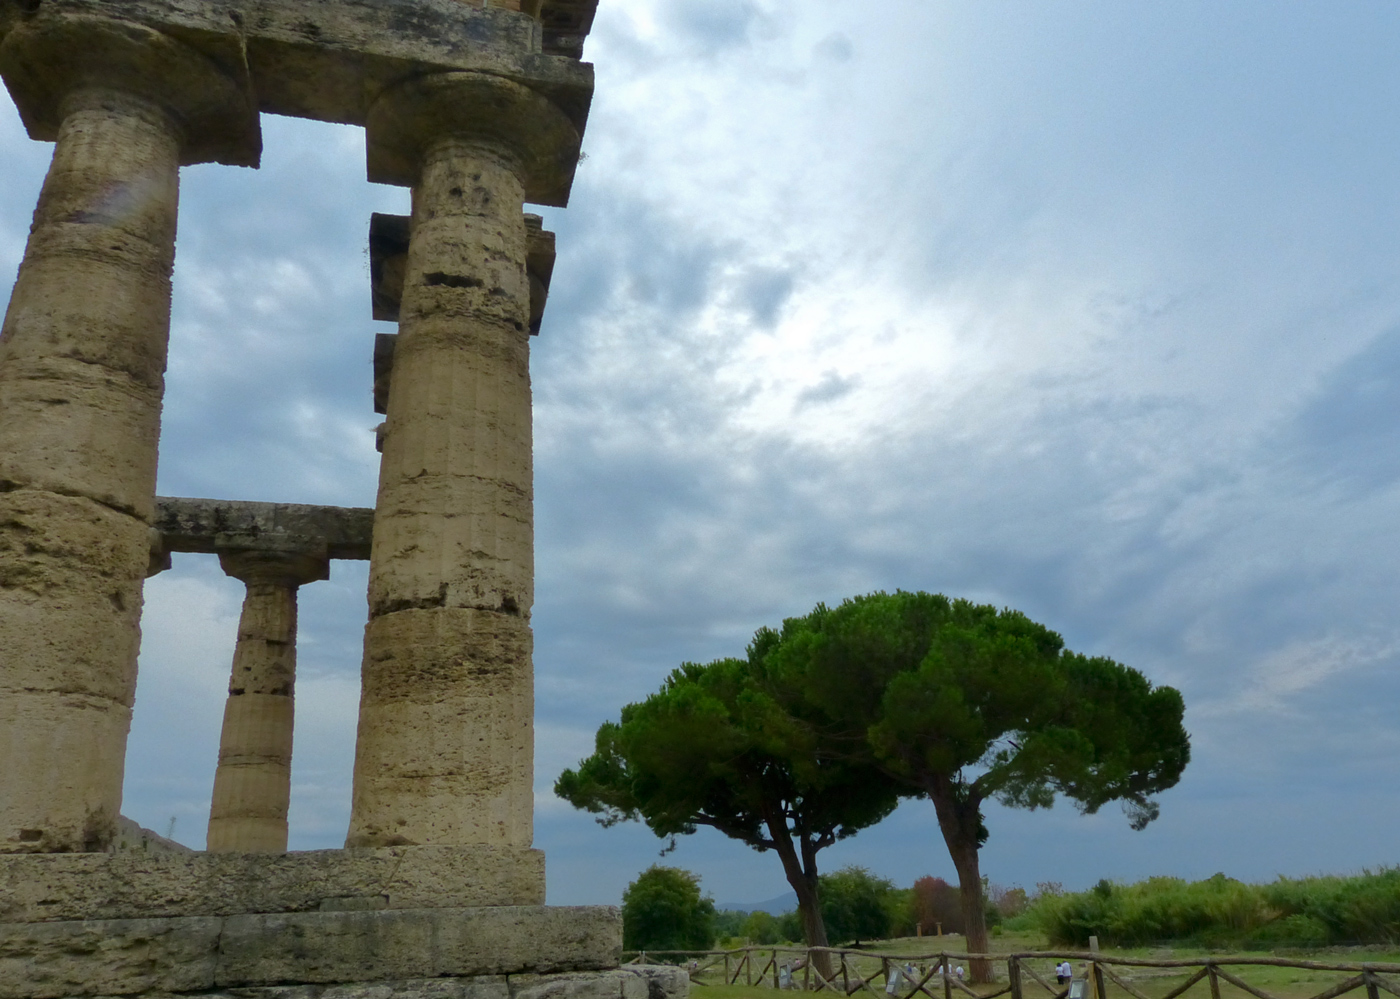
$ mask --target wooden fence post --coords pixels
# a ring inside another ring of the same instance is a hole
[[[941,962],[943,985],[945,999],[951,999],[952,993],[951,980],[951,970],[949,964],[948,954],[945,951],[941,956]]]
[[[1367,991],[1367,999],[1379,999],[1379,994],[1377,982],[1374,973],[1366,969],[1363,973]]]
[[[806,954],[806,958],[804,965],[803,988],[804,992],[809,990],[812,960],[812,949],[809,947]]]
[[[732,984],[730,981],[730,960],[729,953],[725,951],[724,958],[724,981],[726,985]]]
[[[850,996],[851,992],[849,985],[849,977],[847,967],[846,954],[845,950],[840,952],[841,966],[841,972],[844,995]]]
[[[746,948],[745,953],[746,985],[753,986],[752,958],[752,948]]]
[[[778,952],[776,946],[773,951],[773,955],[772,959],[773,965],[773,986],[776,990],[779,986]]]
[[[1019,961],[1015,956],[1008,958],[1008,977],[1011,999],[1023,999]]]
[[[1220,999],[1220,990],[1216,970],[1213,964],[1208,964],[1207,968],[1211,995],[1211,999]]]

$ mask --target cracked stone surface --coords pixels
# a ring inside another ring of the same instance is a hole
[[[645,982],[616,969],[621,943],[620,913],[613,907],[492,907],[296,913],[13,924],[0,924],[0,994],[10,999],[61,999],[66,996],[124,995],[299,984],[312,985],[528,973],[533,976],[510,993],[534,999],[650,999]],[[549,972],[605,971],[570,988]]]
[[[527,275],[528,236],[522,212],[529,152],[577,140],[558,112],[523,87],[475,74],[458,73],[412,83],[371,111],[368,143],[396,163],[417,161],[414,206],[389,388],[369,587],[370,622],[366,632],[351,822],[347,846],[382,846],[400,843],[484,843],[525,849],[533,838],[533,679],[529,617],[533,599],[532,423],[529,366],[530,284]],[[513,110],[508,122],[499,121],[502,107]]]
[[[147,57],[214,72],[169,39],[145,29],[96,34],[81,72],[68,63],[70,88],[62,90],[63,65],[43,66],[41,86],[62,111],[56,146],[0,337],[0,651],[0,725],[8,744],[0,775],[0,852],[105,850],[115,837],[135,675],[143,579],[147,569],[168,329],[180,162],[188,137],[181,111],[120,87],[98,86],[95,65]],[[15,29],[0,48],[6,79],[29,72],[53,50],[53,39],[42,32]],[[193,90],[219,89],[193,79]]]
[[[248,550],[221,553],[219,561],[228,574],[243,581],[247,589],[241,613],[222,728],[207,837],[208,852],[285,852],[287,847],[293,739],[297,620],[297,590],[302,584],[328,577],[328,559],[302,553]]]

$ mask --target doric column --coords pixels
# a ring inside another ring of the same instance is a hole
[[[246,583],[247,591],[240,620],[224,717],[208,831],[208,852],[286,852],[288,836],[287,820],[293,735],[296,650],[297,590],[303,584],[328,577],[328,560],[323,556],[271,551],[240,551],[220,554],[220,563],[228,574]]]
[[[207,129],[236,120],[256,135],[256,114],[232,78],[205,56],[150,29],[99,19],[46,16],[42,10],[9,33],[0,47],[0,69],[32,135],[57,141],[0,337],[0,743],[0,852],[103,851],[114,837],[134,688],[143,577],[147,574],[175,236],[179,165],[226,154],[227,144],[203,142]]]
[[[520,85],[480,73],[446,73],[414,80],[385,93],[371,109],[367,129],[371,178],[413,184],[413,213],[397,343],[389,388],[369,585],[370,619],[366,634],[351,821],[347,846],[482,844],[527,849],[532,841],[533,681],[529,619],[533,596],[532,438],[529,363],[530,286],[526,274],[527,240],[521,205],[534,187],[547,188],[572,171],[579,135],[553,103]]]

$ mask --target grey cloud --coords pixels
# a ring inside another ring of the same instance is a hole
[[[740,292],[741,301],[745,304],[757,326],[771,330],[778,321],[781,311],[793,293],[795,280],[792,271],[766,268],[756,268],[742,282]]]
[[[725,50],[745,45],[748,41],[751,28],[761,17],[759,9],[752,0],[672,0],[664,9],[664,23],[701,52],[712,56]]]
[[[855,56],[855,46],[848,36],[839,32],[835,32],[822,39],[813,49],[815,55],[820,58],[840,63],[848,62]]]
[[[1295,456],[1321,478],[1336,483],[1345,482],[1358,491],[1391,488],[1400,477],[1400,326],[1384,331],[1369,346],[1329,374],[1312,400],[1297,414],[1286,434],[1295,451]]]
[[[850,394],[859,385],[859,378],[843,377],[834,370],[826,371],[819,382],[802,390],[798,395],[794,409],[799,411],[808,407],[838,400]]]

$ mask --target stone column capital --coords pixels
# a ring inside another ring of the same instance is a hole
[[[324,554],[275,550],[240,549],[219,552],[220,565],[227,574],[249,585],[278,585],[293,588],[312,582],[329,578],[329,561]]]
[[[154,106],[170,118],[181,135],[181,165],[215,161],[229,165],[258,166],[261,144],[258,111],[240,45],[224,44],[218,58],[144,25],[111,18],[46,12],[44,8],[19,22],[0,41],[0,71],[32,139],[53,142],[65,117],[76,108],[111,101],[119,94]]]
[[[453,143],[480,145],[507,159],[519,178],[528,202],[564,207],[580,151],[581,133],[558,106],[536,91],[515,82],[483,72],[444,72],[413,78],[386,89],[371,106],[366,123],[368,178],[373,182],[416,187],[426,159],[434,148]]]

